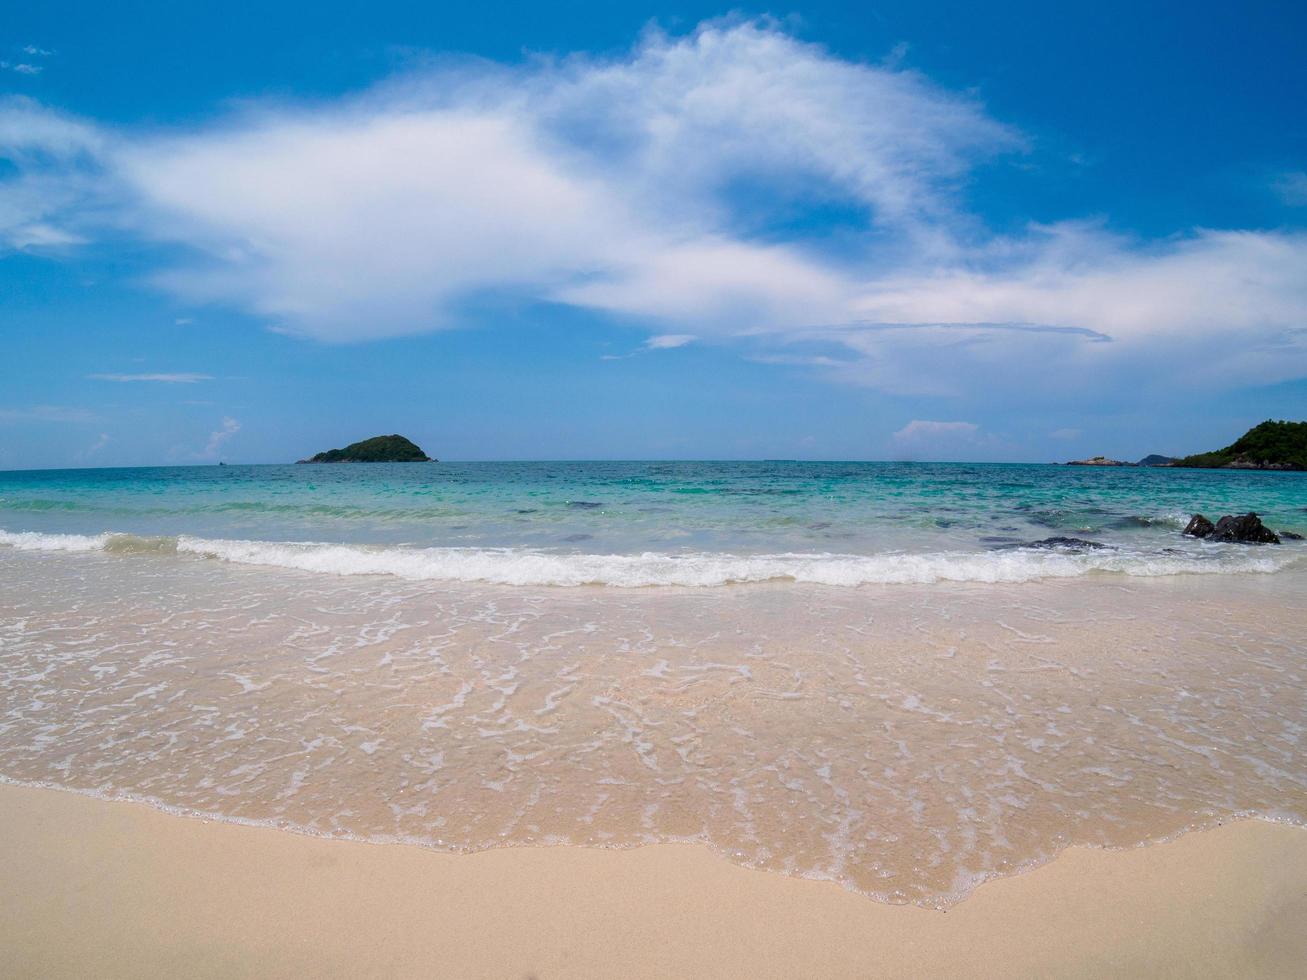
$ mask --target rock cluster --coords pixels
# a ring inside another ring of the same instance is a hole
[[[1222,517],[1214,524],[1202,514],[1195,514],[1186,527],[1183,534],[1211,541],[1262,544],[1266,543],[1281,544],[1280,536],[1265,526],[1255,513],[1249,513],[1237,516],[1227,515]]]

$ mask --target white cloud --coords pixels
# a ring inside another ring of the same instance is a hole
[[[220,428],[211,433],[204,449],[198,454],[196,458],[209,459],[216,458],[221,448],[241,429],[241,425],[236,419],[229,417],[223,417]]]
[[[6,61],[0,61],[0,69],[8,70],[19,74],[30,75],[37,75],[43,71],[43,67],[26,63],[13,63]]]
[[[175,384],[191,384],[213,379],[211,375],[186,372],[177,372],[173,373],[151,373],[129,374],[100,373],[88,375],[88,379],[123,383],[144,382],[153,382]]]
[[[751,180],[784,205],[815,190],[864,209],[869,224],[895,229],[918,249],[945,245],[934,224],[952,214],[952,187],[975,157],[1017,145],[1016,137],[969,102],[935,88],[912,73],[844,62],[761,23],[711,24],[683,39],[651,34],[625,59],[538,61],[522,69],[445,70],[395,83],[327,108],[265,108],[201,130],[132,138],[96,130],[101,187],[118,205],[114,220],[150,237],[188,244],[198,261],[157,276],[158,284],[191,301],[237,304],[290,332],[327,340],[355,340],[452,326],[459,302],[486,289],[576,304],[652,321],[708,320],[726,331],[839,313],[850,287],[836,271],[792,245],[755,243],[742,234],[766,209],[732,204],[730,186]],[[62,202],[35,192],[23,197],[28,208],[47,205],[37,218],[75,232],[106,211],[78,199],[70,185]],[[10,127],[36,143],[91,139],[56,114],[38,121],[30,104],[17,104]],[[90,166],[32,167],[35,175],[85,179]]]
[[[30,56],[43,57],[51,56],[54,52],[50,50],[42,48],[38,46],[29,44],[24,46],[22,49],[24,53]]]
[[[886,449],[902,458],[937,459],[956,459],[975,458],[976,451],[982,449],[988,452],[1000,451],[1007,448],[1003,440],[983,430],[979,424],[966,421],[913,420],[891,435]]]
[[[698,338],[693,335],[685,334],[665,334],[651,337],[645,341],[645,348],[651,350],[675,349],[694,343]]]
[[[192,259],[154,274],[153,283],[188,303],[222,303],[261,317],[283,332],[335,343],[460,326],[480,295],[568,304],[602,312],[660,338],[735,338],[758,360],[806,365],[836,380],[896,392],[940,395],[1087,385],[1126,372],[1161,375],[1157,384],[1229,385],[1307,375],[1307,234],[1196,229],[1153,243],[1111,235],[1096,224],[1068,222],[995,237],[962,208],[957,190],[980,160],[1023,150],[1023,139],[975,104],[899,67],[901,56],[878,65],[849,62],[763,22],[712,22],[681,38],[651,32],[625,57],[537,59],[520,68],[464,64],[400,78],[352,99],[313,105],[263,104],[199,127],[130,134],[89,125],[15,99],[0,103],[0,150],[16,162],[19,176],[0,182],[0,237],[14,247],[73,246],[80,240],[126,234],[183,246]],[[861,236],[844,234],[836,250],[812,231],[797,234],[785,217],[810,204],[834,204],[861,215]]]
[[[85,457],[93,456],[101,451],[111,441],[110,436],[106,433],[101,433],[96,442],[86,449],[83,455]]]

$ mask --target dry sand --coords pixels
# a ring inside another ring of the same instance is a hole
[[[312,839],[283,832],[177,817],[134,804],[107,802],[51,790],[0,785],[0,973],[7,977],[302,976],[540,977],[1145,976],[1303,976],[1307,966],[1307,831],[1251,820],[1129,852],[1076,849],[1030,873],[986,884],[951,912],[881,905],[831,885],[739,868],[694,845],[658,845],[623,852],[578,848],[512,848],[459,857],[415,848]]]

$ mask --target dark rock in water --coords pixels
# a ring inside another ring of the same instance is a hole
[[[1237,516],[1225,515],[1214,525],[1202,515],[1195,515],[1183,533],[1193,536],[1219,542],[1263,544],[1267,543],[1280,544],[1280,538],[1263,524],[1255,513],[1249,513]]]
[[[1289,531],[1281,530],[1279,534],[1281,538],[1289,540],[1304,540],[1304,536],[1298,533]]]
[[[604,505],[600,502],[588,501],[567,501],[567,507],[574,509],[595,509],[600,508]]]
[[[1176,462],[1176,458],[1157,454],[1151,454],[1138,461],[1137,465],[1145,467],[1156,467],[1171,466]]]
[[[1051,549],[1058,548],[1074,550],[1101,549],[1107,549],[1111,546],[1095,541],[1073,537],[1059,536],[1055,536],[1044,539],[1017,544],[1011,547],[1016,547],[1036,549]]]
[[[1254,512],[1238,516],[1224,516],[1217,522],[1209,540],[1246,543],[1281,543],[1279,536],[1265,526]]]

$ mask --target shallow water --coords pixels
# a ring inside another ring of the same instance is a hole
[[[133,542],[123,549],[27,538],[0,548],[0,776],[311,832],[461,849],[560,842],[624,846],[659,840],[699,839],[738,863],[831,880],[882,900],[947,906],[984,879],[1044,861],[1071,842],[1129,846],[1243,814],[1307,821],[1307,570],[1286,545],[1272,573],[1142,576],[1091,570],[1071,580],[835,586],[780,581],[728,587],[577,588],[411,580],[393,575],[344,575],[228,561]]]

